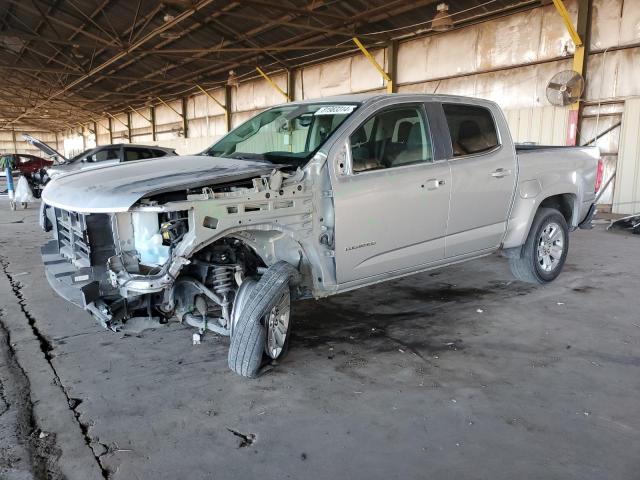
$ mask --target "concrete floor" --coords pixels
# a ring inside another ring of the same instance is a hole
[[[30,380],[36,430],[48,424],[57,443],[49,449],[49,460],[70,478],[157,479],[282,479],[421,479],[425,478],[490,479],[639,479],[640,463],[640,317],[637,304],[640,291],[640,237],[597,230],[574,232],[565,271],[553,285],[536,287],[512,281],[505,259],[495,256],[318,301],[296,304],[294,334],[289,356],[280,366],[257,380],[242,379],[226,369],[227,340],[208,334],[200,346],[191,346],[191,329],[177,324],[136,335],[115,334],[100,329],[88,315],[54,295],[45,280],[38,249],[47,237],[36,225],[35,207],[10,213],[5,202],[0,202],[0,253],[4,271],[0,283],[3,323],[12,336],[12,350]],[[44,361],[28,366],[39,355],[25,353],[36,344]],[[51,426],[52,417],[63,419]]]

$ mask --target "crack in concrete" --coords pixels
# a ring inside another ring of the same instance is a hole
[[[18,414],[26,428],[23,436],[26,442],[36,478],[61,479],[62,475],[55,462],[59,455],[55,447],[55,435],[51,434],[43,438],[36,424],[33,412],[34,408],[30,393],[30,388],[28,376],[16,359],[16,354],[11,339],[11,335],[2,322],[4,315],[4,310],[0,308],[0,337],[4,337],[8,357],[5,367],[9,369],[15,369],[13,388],[19,390],[20,400],[14,399],[13,403],[6,397],[3,385],[0,392],[5,408],[1,415],[11,410],[12,406],[18,409]],[[24,407],[20,408],[19,403],[23,403]],[[20,430],[20,423],[16,426]]]
[[[9,263],[6,257],[0,256],[0,265],[11,287],[12,292],[34,335],[38,341],[45,358],[51,369],[56,383],[61,388],[72,411],[80,429],[86,444],[91,450],[105,480],[109,480],[110,472],[102,463],[101,458],[103,454],[97,455],[93,447],[93,442],[89,434],[90,425],[88,425],[80,419],[80,413],[76,408],[82,403],[76,399],[69,396],[67,389],[63,384],[57,371],[52,361],[53,355],[52,356],[53,347],[50,342],[42,332],[40,332],[35,319],[27,307],[27,303],[22,292],[23,285],[14,279],[8,269]]]

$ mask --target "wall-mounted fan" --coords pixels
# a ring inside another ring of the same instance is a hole
[[[555,74],[549,82],[546,89],[546,95],[548,100],[552,105],[559,106],[564,106],[572,104],[579,100],[584,90],[584,79],[580,74],[572,70],[565,70]]]

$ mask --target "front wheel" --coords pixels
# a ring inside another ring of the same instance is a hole
[[[232,317],[232,327],[231,342],[228,355],[228,364],[230,369],[242,376],[249,377],[256,377],[260,370],[264,355],[274,360],[282,358],[287,350],[290,327],[290,282],[298,272],[289,264],[282,261],[271,266],[255,285],[248,284],[246,289],[241,288],[235,302]]]
[[[526,241],[522,248],[520,255],[509,258],[510,267],[513,274],[516,278],[524,282],[542,284],[553,281],[560,273],[566,260],[569,244],[568,228],[565,218],[558,210],[551,208],[540,208],[536,214]]]

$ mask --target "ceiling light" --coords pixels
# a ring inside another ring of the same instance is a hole
[[[233,70],[230,70],[227,82],[227,85],[233,87],[238,87],[239,83],[238,79]]]
[[[434,17],[431,23],[432,30],[439,32],[447,31],[452,29],[454,25],[450,14],[448,13],[449,9],[449,5],[445,3],[441,3],[437,5],[437,13]]]
[[[176,18],[172,15],[168,13],[166,13],[163,18],[164,22],[167,23],[175,19]]]

